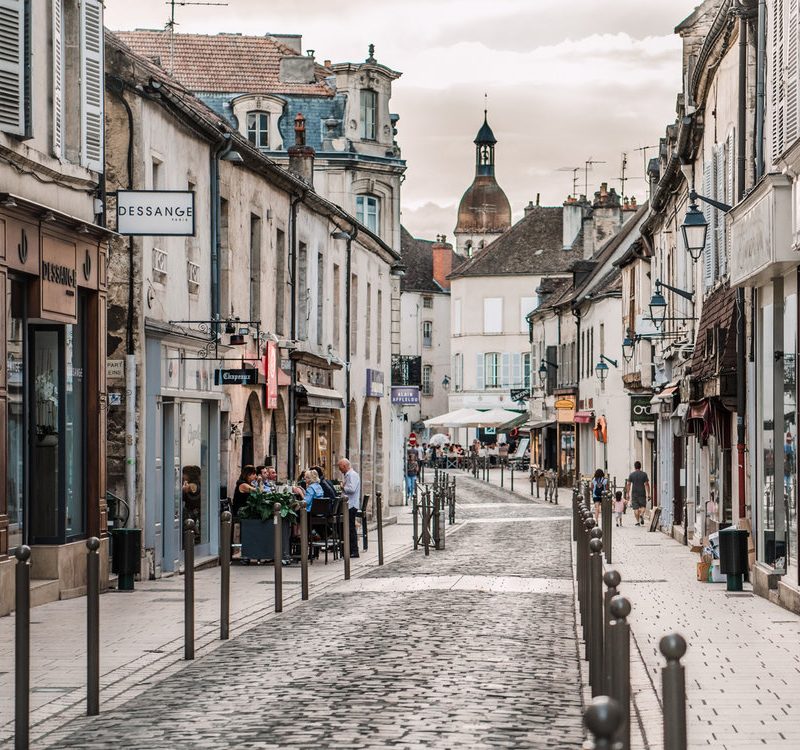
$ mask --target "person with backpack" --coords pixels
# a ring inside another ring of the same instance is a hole
[[[603,495],[608,486],[608,482],[603,470],[598,468],[595,473],[591,483],[592,496],[594,504],[594,515],[598,525],[600,521],[601,508]]]

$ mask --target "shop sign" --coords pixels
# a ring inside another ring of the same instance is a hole
[[[195,236],[194,212],[194,191],[137,191],[119,190],[117,194],[117,232],[122,235],[137,236]]]
[[[403,406],[408,405],[417,405],[420,403],[419,394],[419,388],[415,386],[392,386],[391,391],[391,403]]]
[[[34,306],[32,316],[65,323],[77,323],[77,308],[76,247],[75,243],[56,237],[45,234],[42,236],[41,261],[38,278],[35,285]]]
[[[372,369],[366,369],[366,396],[380,398],[385,395],[384,378],[383,372]]]
[[[528,400],[530,396],[529,389],[525,388],[520,389],[511,389],[510,393],[510,397],[512,401],[517,402],[522,402]]]
[[[278,402],[278,350],[276,342],[268,340],[263,362],[265,381],[265,408],[269,410],[277,408]]]
[[[654,417],[650,409],[654,408],[650,403],[652,396],[643,396],[635,395],[631,396],[630,411],[630,419],[631,423],[642,422],[652,423]]]
[[[254,385],[258,384],[258,372],[256,369],[246,368],[247,369],[215,370],[215,385]]]
[[[555,401],[554,406],[556,413],[556,421],[560,423],[574,423],[575,407],[575,400],[570,398],[563,398]]]

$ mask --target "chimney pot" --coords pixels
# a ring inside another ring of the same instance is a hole
[[[289,163],[288,167],[289,171],[299,177],[310,185],[313,185],[314,161],[315,154],[314,149],[306,144],[306,140],[305,119],[302,113],[298,112],[295,118],[294,124],[295,136],[295,144],[288,149]]]
[[[433,264],[433,279],[439,286],[446,290],[450,290],[450,282],[448,276],[452,270],[452,256],[453,252],[452,245],[446,242],[446,235],[437,235],[436,241],[432,244],[431,248]]]

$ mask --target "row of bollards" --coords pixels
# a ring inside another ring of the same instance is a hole
[[[412,539],[414,551],[422,546],[427,557],[432,546],[436,550],[444,550],[446,541],[446,525],[456,523],[456,478],[437,468],[434,474],[433,484],[418,484],[412,499]]]
[[[595,741],[584,748],[630,750],[631,744],[630,626],[628,620],[631,610],[631,602],[617,591],[622,579],[616,570],[603,571],[604,531],[597,524],[591,504],[587,485],[582,490],[576,486],[573,492],[573,538],[576,542],[576,564],[577,594],[584,645],[584,658],[588,661],[590,686],[593,700],[585,715],[585,722]],[[667,661],[662,671],[663,699],[664,750],[687,750],[685,673],[680,661],[686,650],[686,641],[679,634],[670,634],[661,639],[660,648]],[[611,522],[605,529],[610,532]]]
[[[30,614],[31,548],[21,544],[15,551],[16,564],[15,575],[15,750],[28,750],[30,743]],[[100,711],[100,538],[92,537],[87,540],[87,593],[86,597],[87,677],[86,711],[88,716],[98,715]],[[187,518],[184,524],[184,660],[192,660],[195,656],[195,521]],[[232,516],[228,510],[220,514],[220,640],[228,640],[230,631],[230,587]],[[282,578],[282,526],[280,514],[281,505],[276,503],[274,508],[275,612],[281,612],[283,607]],[[309,597],[308,554],[308,519],[305,504],[301,504],[299,513],[301,541],[301,598],[306,601]],[[450,504],[451,524],[455,516],[455,479],[448,481],[444,475],[440,485],[443,492],[441,509],[445,508],[445,500]],[[378,564],[383,565],[382,495],[377,493],[376,516],[377,524]],[[342,517],[345,570],[344,579],[350,578],[349,553],[349,519],[345,512]],[[445,543],[442,530],[441,546]]]

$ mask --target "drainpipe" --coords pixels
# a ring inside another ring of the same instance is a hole
[[[746,392],[746,375],[745,290],[741,287],[736,290],[736,314],[737,395],[737,446],[738,478],[738,517],[744,520],[746,513],[746,483],[745,460],[746,444],[745,417],[747,405]],[[744,198],[745,178],[746,112],[747,78],[747,20],[741,12],[739,16],[738,70],[737,175],[737,203]]]
[[[211,210],[211,280],[210,287],[211,319],[216,321],[220,320],[220,281],[221,229],[220,225],[221,207],[220,184],[220,159],[232,149],[232,140],[230,134],[225,134],[215,146],[210,156]],[[216,324],[213,329],[213,335],[217,335],[218,331]]]
[[[357,229],[354,225],[346,240],[346,295],[345,304],[346,308],[345,341],[345,366],[346,370],[345,389],[346,410],[345,449],[349,453],[351,435],[350,430],[351,390],[351,315],[352,293],[351,275],[352,263],[352,241],[357,233]]]
[[[297,300],[296,278],[297,270],[297,207],[303,200],[306,194],[302,193],[292,197],[290,203],[289,226],[290,240],[289,273],[291,281],[290,314],[290,331],[292,343],[298,340]],[[297,368],[296,361],[293,356],[290,360],[290,381],[288,397],[288,437],[287,480],[292,481],[296,474],[296,402]]]
[[[580,371],[581,353],[580,346],[581,324],[581,314],[579,308],[573,307],[572,312],[576,322],[576,360],[574,363],[576,375],[576,409],[578,408],[580,391]],[[581,446],[579,436],[578,428],[576,423],[575,430],[575,480],[580,474],[580,464]]]

